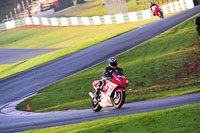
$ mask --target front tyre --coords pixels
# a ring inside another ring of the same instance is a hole
[[[99,103],[98,101],[97,101],[93,98],[91,102],[91,107],[93,111],[97,112],[101,110],[102,108]]]
[[[125,101],[125,91],[118,91],[120,92],[115,92],[115,94],[113,100],[113,104],[116,109],[121,108]]]
[[[159,15],[160,19],[164,18],[164,16],[162,11],[161,10]]]

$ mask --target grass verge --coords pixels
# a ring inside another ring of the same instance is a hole
[[[104,133],[113,132],[122,132],[133,133],[131,132],[138,133],[145,133],[149,132],[154,133],[158,132],[167,133],[171,132],[175,133],[175,132],[179,133],[184,132],[191,132],[196,133],[200,132],[200,114],[199,116],[200,108],[200,104],[196,104],[192,105],[188,105],[180,107],[169,109],[144,113],[129,115],[122,116],[97,120],[89,122],[84,122],[79,124],[75,124],[66,126],[56,127],[44,129],[38,129],[26,131],[23,133],[31,133],[44,132],[42,133],[49,132],[71,132],[69,133],[76,132],[85,132],[89,133],[98,132],[106,132]]]
[[[64,47],[78,47],[80,46],[84,48],[85,46],[89,45],[93,45],[95,44],[124,33],[134,29],[140,26],[151,22],[157,20],[155,17],[154,19],[132,23],[118,24],[107,25],[91,26],[86,26],[68,27],[64,27],[60,26],[56,27],[44,26],[24,26],[14,29],[3,32],[0,32],[0,47],[3,48],[47,48]]]
[[[192,45],[190,45],[198,39],[195,29],[195,26],[192,18],[177,27],[146,43],[119,56],[117,58],[119,62],[119,67],[123,68],[126,75],[130,81],[130,88],[135,89],[132,91],[127,93],[127,97],[126,102],[151,99],[185,94],[195,92],[200,90],[200,64],[195,62],[200,62],[200,42],[195,43]],[[70,109],[81,109],[90,107],[90,99],[88,93],[92,88],[93,90],[91,83],[95,80],[100,79],[103,71],[107,64],[107,61],[97,66],[82,72],[69,77],[59,82],[49,86],[38,92],[44,92],[43,94],[26,100],[22,103],[17,106],[17,109],[26,110],[26,103],[32,106],[32,111],[38,112],[51,111],[63,110]],[[197,69],[194,69],[194,65]]]

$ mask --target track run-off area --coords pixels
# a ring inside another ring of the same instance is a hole
[[[33,93],[49,85],[78,72],[91,67],[104,61],[108,59],[109,57],[118,55],[143,43],[166,31],[190,18],[200,12],[200,6],[197,6],[192,9],[187,10],[176,14],[166,18],[156,21],[124,34],[93,46],[70,55],[35,68],[2,80],[0,80],[0,106],[1,108],[5,107],[9,104]],[[0,132],[9,132],[22,131],[30,129],[41,128],[64,125],[83,122],[84,121],[89,121],[104,118],[137,113],[150,111],[164,109],[189,104],[200,102],[200,93],[193,94],[148,101],[125,104],[122,109],[116,110],[113,108],[106,108],[98,113],[94,113],[91,109],[81,110],[74,110],[54,112],[44,113],[32,113],[25,115],[13,115],[5,114],[1,112],[0,117]]]

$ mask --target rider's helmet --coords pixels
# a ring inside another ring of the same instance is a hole
[[[149,4],[150,6],[154,3],[150,1]]]
[[[109,65],[114,68],[117,67],[117,59],[114,57],[110,57],[108,61]]]

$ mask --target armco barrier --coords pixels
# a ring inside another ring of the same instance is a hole
[[[126,14],[107,15],[103,16],[80,17],[66,17],[56,18],[36,17],[27,17],[22,19],[9,21],[5,23],[0,24],[0,30],[5,30],[14,28],[19,26],[28,25],[40,25],[59,26],[78,26],[83,25],[81,26],[96,25],[111,24],[122,23],[131,22],[135,22],[139,20],[144,20],[149,19],[153,17],[152,12],[148,9],[146,10],[134,12],[130,12]],[[164,5],[161,7],[165,15],[171,13],[172,13],[183,10],[193,8],[194,6],[193,0],[181,0],[176,2],[175,2]]]

